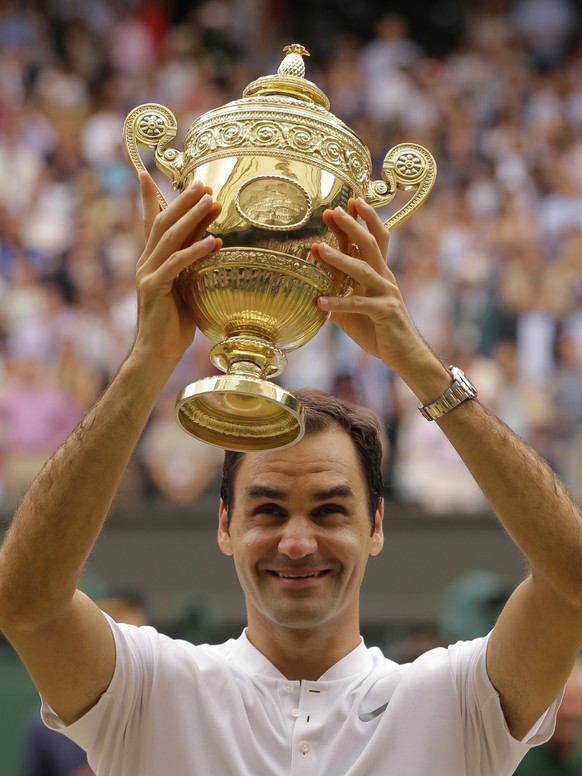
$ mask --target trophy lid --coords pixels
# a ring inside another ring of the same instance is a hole
[[[244,97],[267,95],[274,95],[289,96],[310,103],[317,104],[329,111],[330,105],[329,99],[315,84],[305,78],[305,66],[303,57],[309,56],[309,52],[300,44],[290,44],[283,49],[286,55],[278,69],[277,74],[262,77],[250,83],[243,92]]]

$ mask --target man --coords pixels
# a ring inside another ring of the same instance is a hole
[[[459,372],[451,393],[452,376],[416,331],[385,259],[389,238],[375,211],[361,199],[324,214],[342,250],[320,244],[312,249],[322,260],[354,277],[354,293],[346,298],[318,298],[317,304],[362,347],[400,375],[460,453],[513,540],[527,556],[532,572],[512,595],[489,637],[429,653],[408,666],[398,667],[361,643],[358,621],[359,590],[368,557],[381,551],[383,507],[378,485],[377,438],[360,412],[332,402],[312,431],[293,448],[228,457],[219,515],[218,545],[233,558],[246,598],[248,629],[238,640],[214,647],[176,643],[150,629],[116,625],[76,589],[77,579],[100,531],[120,478],[157,397],[194,335],[193,319],[172,290],[179,271],[221,246],[219,239],[201,236],[221,208],[197,182],[160,214],[151,177],[141,175],[147,242],[137,267],[138,326],[132,351],[101,399],[42,471],[19,506],[0,553],[0,625],[26,665],[43,698],[45,722],[64,731],[89,752],[89,763],[99,776],[318,774],[322,775],[443,776],[511,773],[531,743],[543,742],[551,733],[559,697],[582,642],[582,524],[580,512],[550,468],[478,401]],[[360,259],[343,252],[353,244],[359,249]]]

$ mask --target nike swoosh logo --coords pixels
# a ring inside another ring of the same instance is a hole
[[[359,719],[363,722],[367,722],[371,721],[383,713],[386,709],[388,705],[388,702],[381,706],[369,712],[364,712],[359,709],[358,714]]]

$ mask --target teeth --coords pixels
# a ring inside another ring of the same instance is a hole
[[[300,579],[314,577],[318,577],[325,572],[316,572],[308,574],[298,575],[289,574],[278,572],[274,572],[280,577],[290,579]]]

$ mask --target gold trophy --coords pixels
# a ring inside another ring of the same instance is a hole
[[[242,98],[201,115],[189,128],[182,153],[171,147],[177,132],[176,118],[167,108],[156,104],[139,105],[125,118],[124,143],[135,172],[145,169],[137,146],[154,151],[156,165],[171,179],[174,189],[184,190],[197,178],[210,187],[223,210],[206,231],[223,240],[221,249],[191,265],[177,277],[177,288],[194,315],[198,327],[214,344],[210,361],[225,374],[202,378],[184,388],[176,400],[176,420],[187,433],[216,446],[243,451],[283,448],[300,440],[304,431],[302,407],[291,393],[270,380],[286,368],[286,354],[311,340],[329,316],[313,302],[319,295],[343,295],[351,291],[350,278],[313,258],[311,245],[322,240],[337,247],[337,240],[321,218],[326,208],[346,207],[350,197],[361,197],[375,208],[389,204],[399,189],[415,192],[384,224],[390,230],[407,218],[426,200],[436,178],[436,163],[427,149],[415,144],[399,144],[390,150],[383,161],[382,180],[371,181],[372,166],[369,150],[343,122],[329,112],[329,99],[315,84],[306,79],[303,57],[309,53],[296,43],[285,48],[286,55],[276,74],[259,78],[246,87]],[[158,189],[160,205],[168,204]]]

